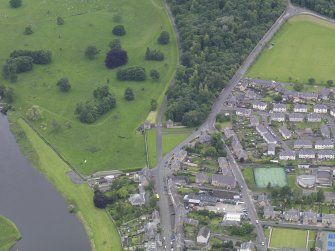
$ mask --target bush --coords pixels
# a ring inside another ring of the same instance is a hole
[[[52,56],[51,52],[50,51],[40,50],[36,51],[22,50],[14,50],[10,55],[11,58],[15,58],[23,56],[28,56],[32,58],[34,64],[48,64],[51,62]]]
[[[30,25],[28,25],[25,29],[23,33],[25,35],[29,35],[33,34],[33,31]]]
[[[160,74],[156,69],[152,69],[150,72],[150,76],[153,80],[157,80],[156,81],[160,79]]]
[[[146,52],[145,57],[146,60],[161,61],[165,60],[164,59],[164,55],[161,51],[153,49],[152,51],[150,48],[147,48]]]
[[[120,49],[122,48],[120,39],[116,39],[112,40],[109,44],[109,46],[111,50],[114,49]]]
[[[15,58],[11,58],[7,60],[7,64],[11,64],[16,66],[16,73],[19,73],[31,71],[33,67],[33,60],[31,57],[27,56],[22,56]]]
[[[158,105],[157,101],[154,99],[152,99],[150,103],[150,109],[151,111],[155,111],[157,109]]]
[[[160,34],[159,38],[157,40],[158,43],[161,44],[168,44],[169,42],[170,37],[168,32],[166,31],[162,31]]]
[[[135,96],[134,97],[134,93],[132,89],[128,87],[125,91],[125,92],[124,96],[125,100],[129,101],[134,100]]]
[[[117,71],[117,79],[123,81],[144,81],[146,78],[146,73],[144,68],[142,67],[131,67]]]
[[[105,60],[105,66],[110,69],[111,69],[127,64],[128,60],[128,57],[127,52],[121,49],[118,49],[117,48],[110,50],[107,54]]]
[[[66,78],[61,78],[57,83],[56,85],[59,87],[60,91],[64,92],[68,92],[71,88],[71,86],[68,79]]]
[[[93,60],[96,56],[96,55],[100,53],[100,50],[97,49],[96,46],[90,45],[90,47],[89,45],[85,51],[85,55],[88,59]]]
[[[64,19],[61,17],[57,17],[57,25],[64,25]]]
[[[10,0],[9,2],[11,7],[13,8],[17,8],[21,6],[22,5],[22,1],[20,0]]]
[[[118,36],[122,36],[126,34],[126,31],[123,25],[118,25],[114,26],[114,27],[112,31],[113,34]]]
[[[1,87],[0,85],[0,96],[2,100],[4,100],[9,103],[12,103],[14,99],[14,93],[12,88],[8,88],[8,87],[2,85]]]

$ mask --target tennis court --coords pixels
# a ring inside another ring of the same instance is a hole
[[[287,185],[287,178],[285,172],[283,168],[272,167],[270,168],[254,168],[254,175],[256,184],[258,188],[263,188],[267,187],[269,183],[270,183],[272,187],[282,187]]]

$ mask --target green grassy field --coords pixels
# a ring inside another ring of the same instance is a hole
[[[178,134],[163,134],[162,137],[163,151],[163,155],[165,155],[168,153],[175,147],[189,136],[191,134],[185,133],[180,133]]]
[[[101,251],[108,250],[117,251],[121,251],[121,245],[118,233],[113,223],[109,217],[106,211],[95,208],[92,200],[93,196],[93,192],[86,183],[79,185],[73,183],[67,175],[67,172],[72,171],[57,155],[50,147],[46,145],[43,141],[22,119],[18,119],[16,127],[12,128],[13,132],[23,131],[25,136],[20,138],[18,142],[23,152],[27,155],[30,160],[40,171],[46,175],[56,188],[64,197],[68,202],[75,205],[77,212],[77,216],[83,223],[86,231],[91,242],[92,250]]]
[[[8,251],[21,237],[19,230],[17,228],[13,222],[3,216],[0,215],[0,250],[3,251]]]
[[[243,175],[249,189],[253,190],[257,188],[256,185],[254,176],[253,169],[252,167],[247,167],[243,169]]]
[[[149,165],[151,168],[156,166],[157,160],[156,142],[156,129],[152,129],[150,130],[146,130],[147,138],[148,151],[149,159]]]
[[[325,84],[327,80],[335,80],[335,60],[333,56],[335,52],[335,38],[334,33],[335,29],[335,25],[317,18],[304,15],[306,16],[297,16],[290,19],[280,30],[270,42],[270,46],[266,48],[252,66],[247,74],[248,77],[253,77],[286,82],[297,81],[305,84],[309,78],[315,78],[318,84]]]
[[[272,187],[279,186],[277,187],[282,187],[286,185],[287,185],[287,180],[285,172],[283,168],[254,168],[254,174],[255,180],[257,187],[261,188],[265,188],[270,182]]]
[[[43,49],[52,50],[53,60],[51,64],[46,66],[35,65],[32,72],[21,74],[17,83],[11,85],[0,76],[0,82],[13,87],[16,99],[14,104],[17,110],[24,115],[31,106],[35,104],[41,106],[43,119],[34,123],[34,127],[73,165],[84,174],[90,174],[98,170],[108,170],[112,169],[127,170],[145,167],[145,152],[143,135],[136,133],[136,129],[143,123],[149,112],[151,99],[156,99],[160,102],[176,68],[178,57],[175,35],[162,1],[158,0],[106,0],[72,1],[32,0],[23,2],[23,7],[16,9],[10,9],[7,1],[1,1],[0,6],[0,32],[5,35],[0,37],[0,60],[1,64],[6,60],[11,52],[16,49]],[[146,68],[147,73],[154,68],[160,72],[161,78],[158,82],[149,79],[143,82],[121,82],[116,80],[116,70],[109,70],[105,68],[104,61],[109,42],[116,38],[111,32],[113,27],[118,22],[123,24],[127,32],[121,39],[122,46],[128,53],[129,60],[127,66],[142,66]],[[95,88],[107,83],[117,99],[117,108],[102,117],[95,123],[91,125],[86,125],[79,122],[74,114],[76,103],[90,99],[92,92]],[[145,61],[144,56],[147,47],[161,50],[165,55],[165,60],[161,62]],[[72,88],[69,93],[61,93],[56,86],[57,80],[66,76],[70,81]],[[88,45],[95,45],[101,51],[95,60],[90,61],[84,57],[84,51]],[[170,43],[166,45],[158,45],[156,40],[162,30],[167,30],[170,35]],[[127,103],[122,97],[127,86],[133,88],[135,95],[135,100]],[[53,120],[57,121],[62,127],[59,133],[53,133],[50,125]],[[34,32],[31,36],[23,35],[23,30],[29,23]],[[61,26],[56,25],[56,19],[59,15],[64,18],[65,24]],[[70,123],[71,128],[63,126]],[[117,15],[121,20],[116,20]]]
[[[306,246],[307,231],[305,230],[288,229],[278,228],[273,228],[272,233],[270,244],[270,248],[284,248],[282,247],[291,248],[299,248],[304,249]]]

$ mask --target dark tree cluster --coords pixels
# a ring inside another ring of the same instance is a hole
[[[68,79],[66,78],[61,78],[57,83],[56,85],[58,86],[61,92],[68,92],[71,88],[71,86]]]
[[[105,207],[109,204],[112,204],[114,201],[115,200],[111,197],[109,197],[98,191],[97,190],[94,194],[93,200],[95,207],[102,209],[107,208]]]
[[[134,100],[135,96],[133,90],[129,87],[127,88],[126,88],[124,96],[125,100],[129,101]]]
[[[257,43],[283,11],[285,7],[285,2],[280,0],[215,0],[211,1],[205,0],[188,1],[184,0],[168,0],[180,34],[182,55],[181,60],[182,66],[177,69],[175,83],[171,85],[167,93],[168,97],[168,107],[166,112],[167,118],[177,122],[181,122],[185,125],[196,126],[202,123],[205,119],[215,98],[229,81],[244,60]]]
[[[33,64],[47,64],[51,62],[51,52],[42,50],[37,51],[17,50],[10,54],[10,58],[6,60],[6,61],[3,67],[3,75],[5,79],[9,79],[12,83],[17,81],[17,74],[19,73],[31,71],[33,68]]]
[[[91,45],[87,47],[85,51],[85,55],[88,59],[92,60],[95,59],[96,55],[98,55],[100,53],[100,49],[99,51],[96,46]]]
[[[126,33],[126,31],[123,25],[118,25],[114,26],[114,27],[112,31],[113,34],[117,36],[124,36]]]
[[[292,3],[298,5],[302,7],[305,7],[324,15],[334,18],[335,16],[335,1],[329,0],[291,0]]]
[[[244,236],[248,235],[252,233],[254,229],[254,227],[253,225],[248,223],[245,223],[240,226],[233,226],[229,227],[229,231],[231,235],[240,236]]]
[[[160,35],[157,40],[158,43],[164,45],[169,43],[170,37],[168,32],[166,31],[162,31],[160,34]]]
[[[81,122],[86,123],[94,123],[98,118],[112,109],[116,106],[116,101],[115,96],[111,93],[109,91],[109,87],[107,86],[102,86],[93,91],[93,99],[85,102],[86,103],[78,103],[76,107],[75,113],[78,117]]]
[[[128,67],[130,68],[122,69],[118,70],[117,75],[117,79],[123,81],[144,81],[146,78],[146,72],[144,68],[142,67]]]
[[[22,3],[22,1],[20,0],[10,0],[9,3],[12,8],[17,8],[21,7]]]
[[[147,48],[145,55],[145,59],[147,60],[158,61],[163,61],[164,59],[164,55],[161,51],[154,49]]]
[[[125,51],[120,48],[112,48],[107,54],[105,60],[105,66],[110,69],[113,69],[123,65],[127,64],[128,60],[128,56],[126,51]]]
[[[14,99],[14,94],[13,89],[2,85],[0,87],[0,94],[1,100],[4,100],[9,103],[12,103]]]

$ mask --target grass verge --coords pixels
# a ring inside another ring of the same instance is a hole
[[[21,237],[20,233],[18,229],[14,223],[8,219],[3,216],[0,215],[0,250],[4,251],[8,251]]]

